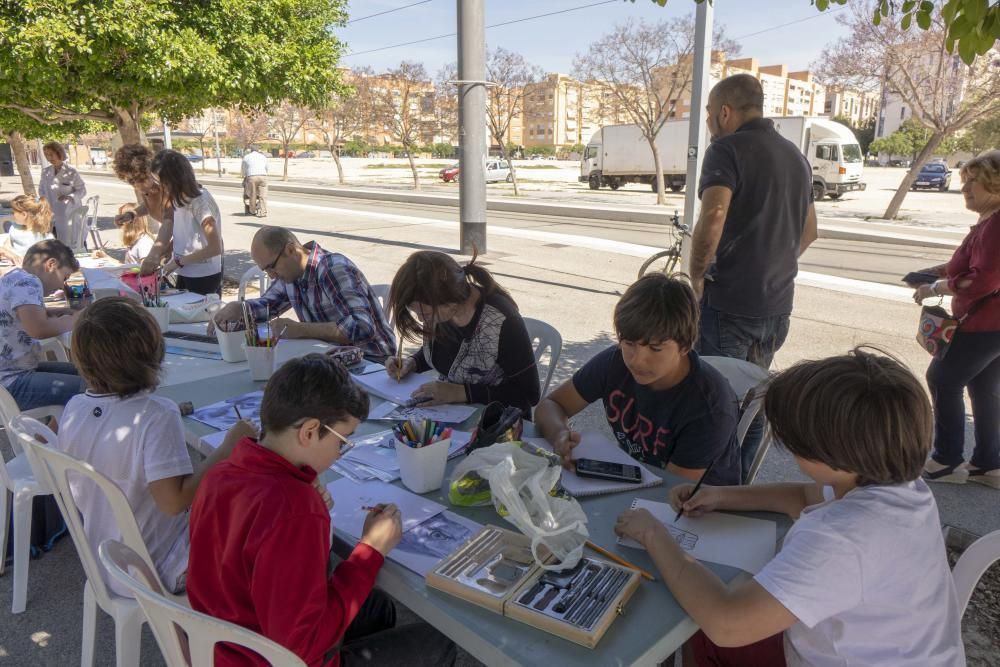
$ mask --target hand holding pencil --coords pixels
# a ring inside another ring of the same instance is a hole
[[[386,361],[385,365],[387,373],[398,381],[400,381],[407,376],[414,370],[415,363],[411,358],[403,359],[398,355],[395,357],[389,357]]]

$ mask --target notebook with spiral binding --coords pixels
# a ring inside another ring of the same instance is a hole
[[[630,456],[609,439],[596,432],[583,432],[581,436],[581,442],[573,451],[573,459],[583,458],[637,466],[641,469],[642,480],[639,484],[579,477],[574,471],[563,469],[561,481],[563,488],[574,497],[584,497],[630,491],[656,486],[663,483],[662,478],[650,471],[647,467]],[[554,451],[552,445],[542,438],[525,438],[525,440],[550,451]]]

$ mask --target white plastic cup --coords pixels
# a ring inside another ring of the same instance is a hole
[[[235,363],[247,360],[244,347],[246,340],[245,332],[241,331],[233,332],[225,332],[216,327],[216,336],[219,344],[222,357],[225,362]]]
[[[274,369],[274,347],[244,346],[244,351],[246,358],[249,363],[250,376],[253,381],[267,381],[273,373]]]
[[[161,332],[165,332],[169,329],[170,315],[170,310],[169,306],[157,307],[147,307],[146,308],[152,315],[157,322]]]
[[[400,471],[401,480],[406,487],[415,493],[421,494],[439,490],[444,480],[450,442],[450,437],[419,448],[412,447],[397,439],[395,444]]]

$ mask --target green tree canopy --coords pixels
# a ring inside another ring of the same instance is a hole
[[[344,24],[346,0],[214,0],[210,2],[177,2],[173,0],[105,0],[101,2],[57,2],[53,0],[23,0],[0,3],[0,106],[44,124],[85,119],[115,125],[127,143],[139,141],[139,122],[146,111],[177,120],[211,106],[233,105],[249,111],[269,108],[282,100],[318,107],[340,86],[336,66],[344,45],[330,32],[333,27]]]

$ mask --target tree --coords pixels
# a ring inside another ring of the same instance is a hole
[[[442,143],[447,142],[454,143],[458,135],[458,113],[459,103],[457,85],[448,82],[457,80],[457,63],[453,62],[445,65],[434,76],[434,118],[436,139]]]
[[[854,134],[858,141],[862,155],[867,155],[871,144],[874,138],[875,124],[875,117],[870,117],[862,120],[860,125],[855,126],[851,118],[844,116],[836,116],[831,119],[849,128]]]
[[[904,31],[909,30],[914,21],[924,32],[932,29],[935,14],[940,14],[943,27],[947,32],[946,51],[952,54],[957,52],[967,65],[971,65],[977,56],[985,55],[1000,38],[1000,3],[983,0],[939,0],[935,2],[928,0],[880,0],[869,10],[870,20],[874,26],[881,26],[883,18],[898,19],[898,26]],[[821,13],[834,5],[847,5],[849,0],[809,0]],[[662,7],[667,4],[667,0],[651,0]],[[698,5],[705,0],[694,0]]]
[[[964,150],[976,155],[990,149],[1000,148],[1000,115],[987,118],[983,118],[970,126],[960,139],[960,150]]]
[[[909,32],[901,26],[886,22],[876,25],[870,20],[869,6],[860,3],[838,17],[838,21],[850,29],[849,34],[825,49],[817,65],[822,81],[853,87],[872,87],[879,83],[911,109],[913,121],[930,132],[924,144],[915,154],[914,164],[905,176],[883,215],[886,220],[894,218],[921,168],[931,157],[945,138],[981,119],[993,117],[1000,113],[1000,57],[975,57],[970,64],[964,64],[948,52],[949,37],[942,21],[936,18],[930,28],[917,32]]]
[[[376,115],[394,141],[398,141],[407,155],[414,183],[414,190],[419,190],[419,178],[414,159],[414,153],[420,144],[423,125],[421,116],[423,109],[423,96],[429,87],[426,72],[422,64],[403,60],[398,67],[379,77],[377,83],[373,81]]]
[[[338,172],[338,180],[341,185],[345,183],[344,172],[340,158],[342,145],[357,134],[367,129],[375,118],[374,101],[371,89],[371,80],[372,72],[368,67],[353,71],[350,75],[350,87],[332,97],[327,105],[314,113],[311,127],[322,136],[334,159]]]
[[[37,196],[27,149],[26,140],[36,139],[49,140],[61,140],[102,129],[100,124],[79,121],[65,122],[50,126],[36,121],[22,114],[0,107],[0,135],[6,137],[11,149],[24,193]]]
[[[658,204],[665,204],[663,172],[656,137],[666,120],[674,114],[681,98],[690,92],[693,70],[694,16],[655,23],[627,21],[589,46],[585,53],[577,55],[574,61],[575,76],[595,87],[602,97],[613,98],[631,121],[638,126],[652,151]],[[717,25],[714,38],[717,49],[731,53],[739,53],[739,46],[727,38],[722,27]]]
[[[231,136],[238,146],[243,149],[258,143],[267,138],[269,129],[269,119],[265,114],[243,112],[236,110],[231,117],[230,126]]]
[[[283,159],[283,170],[282,181],[288,181],[288,165],[290,144],[299,133],[310,118],[310,112],[303,107],[295,105],[288,101],[283,101],[271,116],[270,123],[271,130],[281,142]]]
[[[102,2],[0,2],[0,108],[11,109],[45,124],[69,120],[94,120],[115,125],[126,143],[140,142],[140,120],[148,111],[175,121],[208,107],[234,105],[246,110],[270,109],[275,100],[288,99],[297,104],[319,104],[339,87],[336,65],[344,46],[331,32],[346,19],[345,0],[254,0],[250,2],[177,2],[173,0],[106,0]]]
[[[506,159],[511,156],[507,148],[509,131],[512,120],[522,116],[526,88],[540,79],[543,74],[541,68],[530,64],[519,54],[498,47],[487,55],[486,66],[486,78],[494,84],[487,88],[487,121],[493,143],[500,146],[501,156]],[[513,162],[508,159],[515,197],[519,194],[516,172]]]

